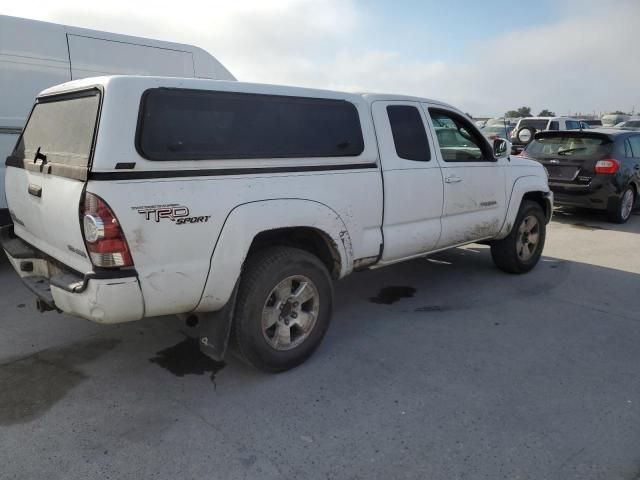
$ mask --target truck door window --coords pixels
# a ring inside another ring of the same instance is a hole
[[[419,112],[417,108],[413,106],[403,105],[391,105],[386,107],[396,150],[398,157],[409,160],[418,161],[430,161],[430,150],[425,128]]]
[[[549,130],[555,131],[559,130],[559,122],[557,121],[551,121],[549,125]]]
[[[471,162],[488,160],[493,157],[486,151],[488,144],[469,122],[465,120],[460,116],[443,110],[429,109],[429,111],[435,130],[443,160],[447,162]]]

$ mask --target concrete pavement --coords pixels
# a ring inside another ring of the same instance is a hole
[[[505,275],[493,266],[487,247],[474,245],[384,269],[356,274],[338,283],[334,321],[320,349],[303,367],[272,377],[253,371],[232,358],[221,366],[200,355],[187,338],[188,328],[172,317],[106,327],[54,313],[38,314],[32,298],[4,259],[0,268],[0,479],[166,478],[251,479],[289,478],[438,479],[637,479],[640,469],[640,215],[623,226],[608,224],[599,216],[577,211],[558,212],[550,227],[544,259],[532,273],[522,276]]]

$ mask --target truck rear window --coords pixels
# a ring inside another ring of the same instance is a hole
[[[612,141],[605,137],[566,134],[561,136],[553,136],[537,138],[526,147],[526,153],[536,158],[555,157],[568,157],[591,158],[600,157],[609,153],[612,145]]]
[[[137,147],[142,156],[151,160],[189,160],[214,159],[326,157],[357,156],[365,149],[358,113],[353,104],[340,100],[226,92],[218,92],[171,89],[153,89],[147,91],[143,98],[141,116],[137,136]]]
[[[522,119],[519,124],[519,128],[526,127],[532,127],[536,129],[537,130],[543,130],[547,128],[548,120],[530,119]]]
[[[83,92],[39,99],[34,108],[23,132],[11,156],[14,162],[23,162],[23,166],[29,167],[46,163],[51,173],[85,180],[91,155],[100,102],[100,93],[96,90]]]

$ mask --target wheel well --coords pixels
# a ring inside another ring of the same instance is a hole
[[[551,216],[550,208],[547,202],[543,193],[544,192],[536,191],[534,192],[527,192],[523,197],[523,201],[528,200],[533,201],[539,204],[545,214],[545,218],[549,219]]]
[[[309,252],[318,257],[324,264],[334,278],[338,278],[341,268],[341,262],[337,247],[331,238],[325,233],[320,230],[309,227],[289,227],[264,231],[255,236],[249,250],[248,256],[264,248],[274,246],[288,246],[298,248]]]

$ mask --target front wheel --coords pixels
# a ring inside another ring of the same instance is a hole
[[[239,287],[233,326],[237,348],[243,361],[258,369],[269,372],[281,372],[292,368],[304,362],[319,345],[329,325],[332,310],[333,294],[331,277],[325,265],[315,256],[303,250],[289,247],[273,247],[258,252],[247,258]]]
[[[526,200],[522,204],[511,232],[504,239],[491,242],[491,252],[493,260],[498,268],[509,273],[526,273],[535,267],[539,260],[544,247],[546,232],[545,214],[539,204]]]

